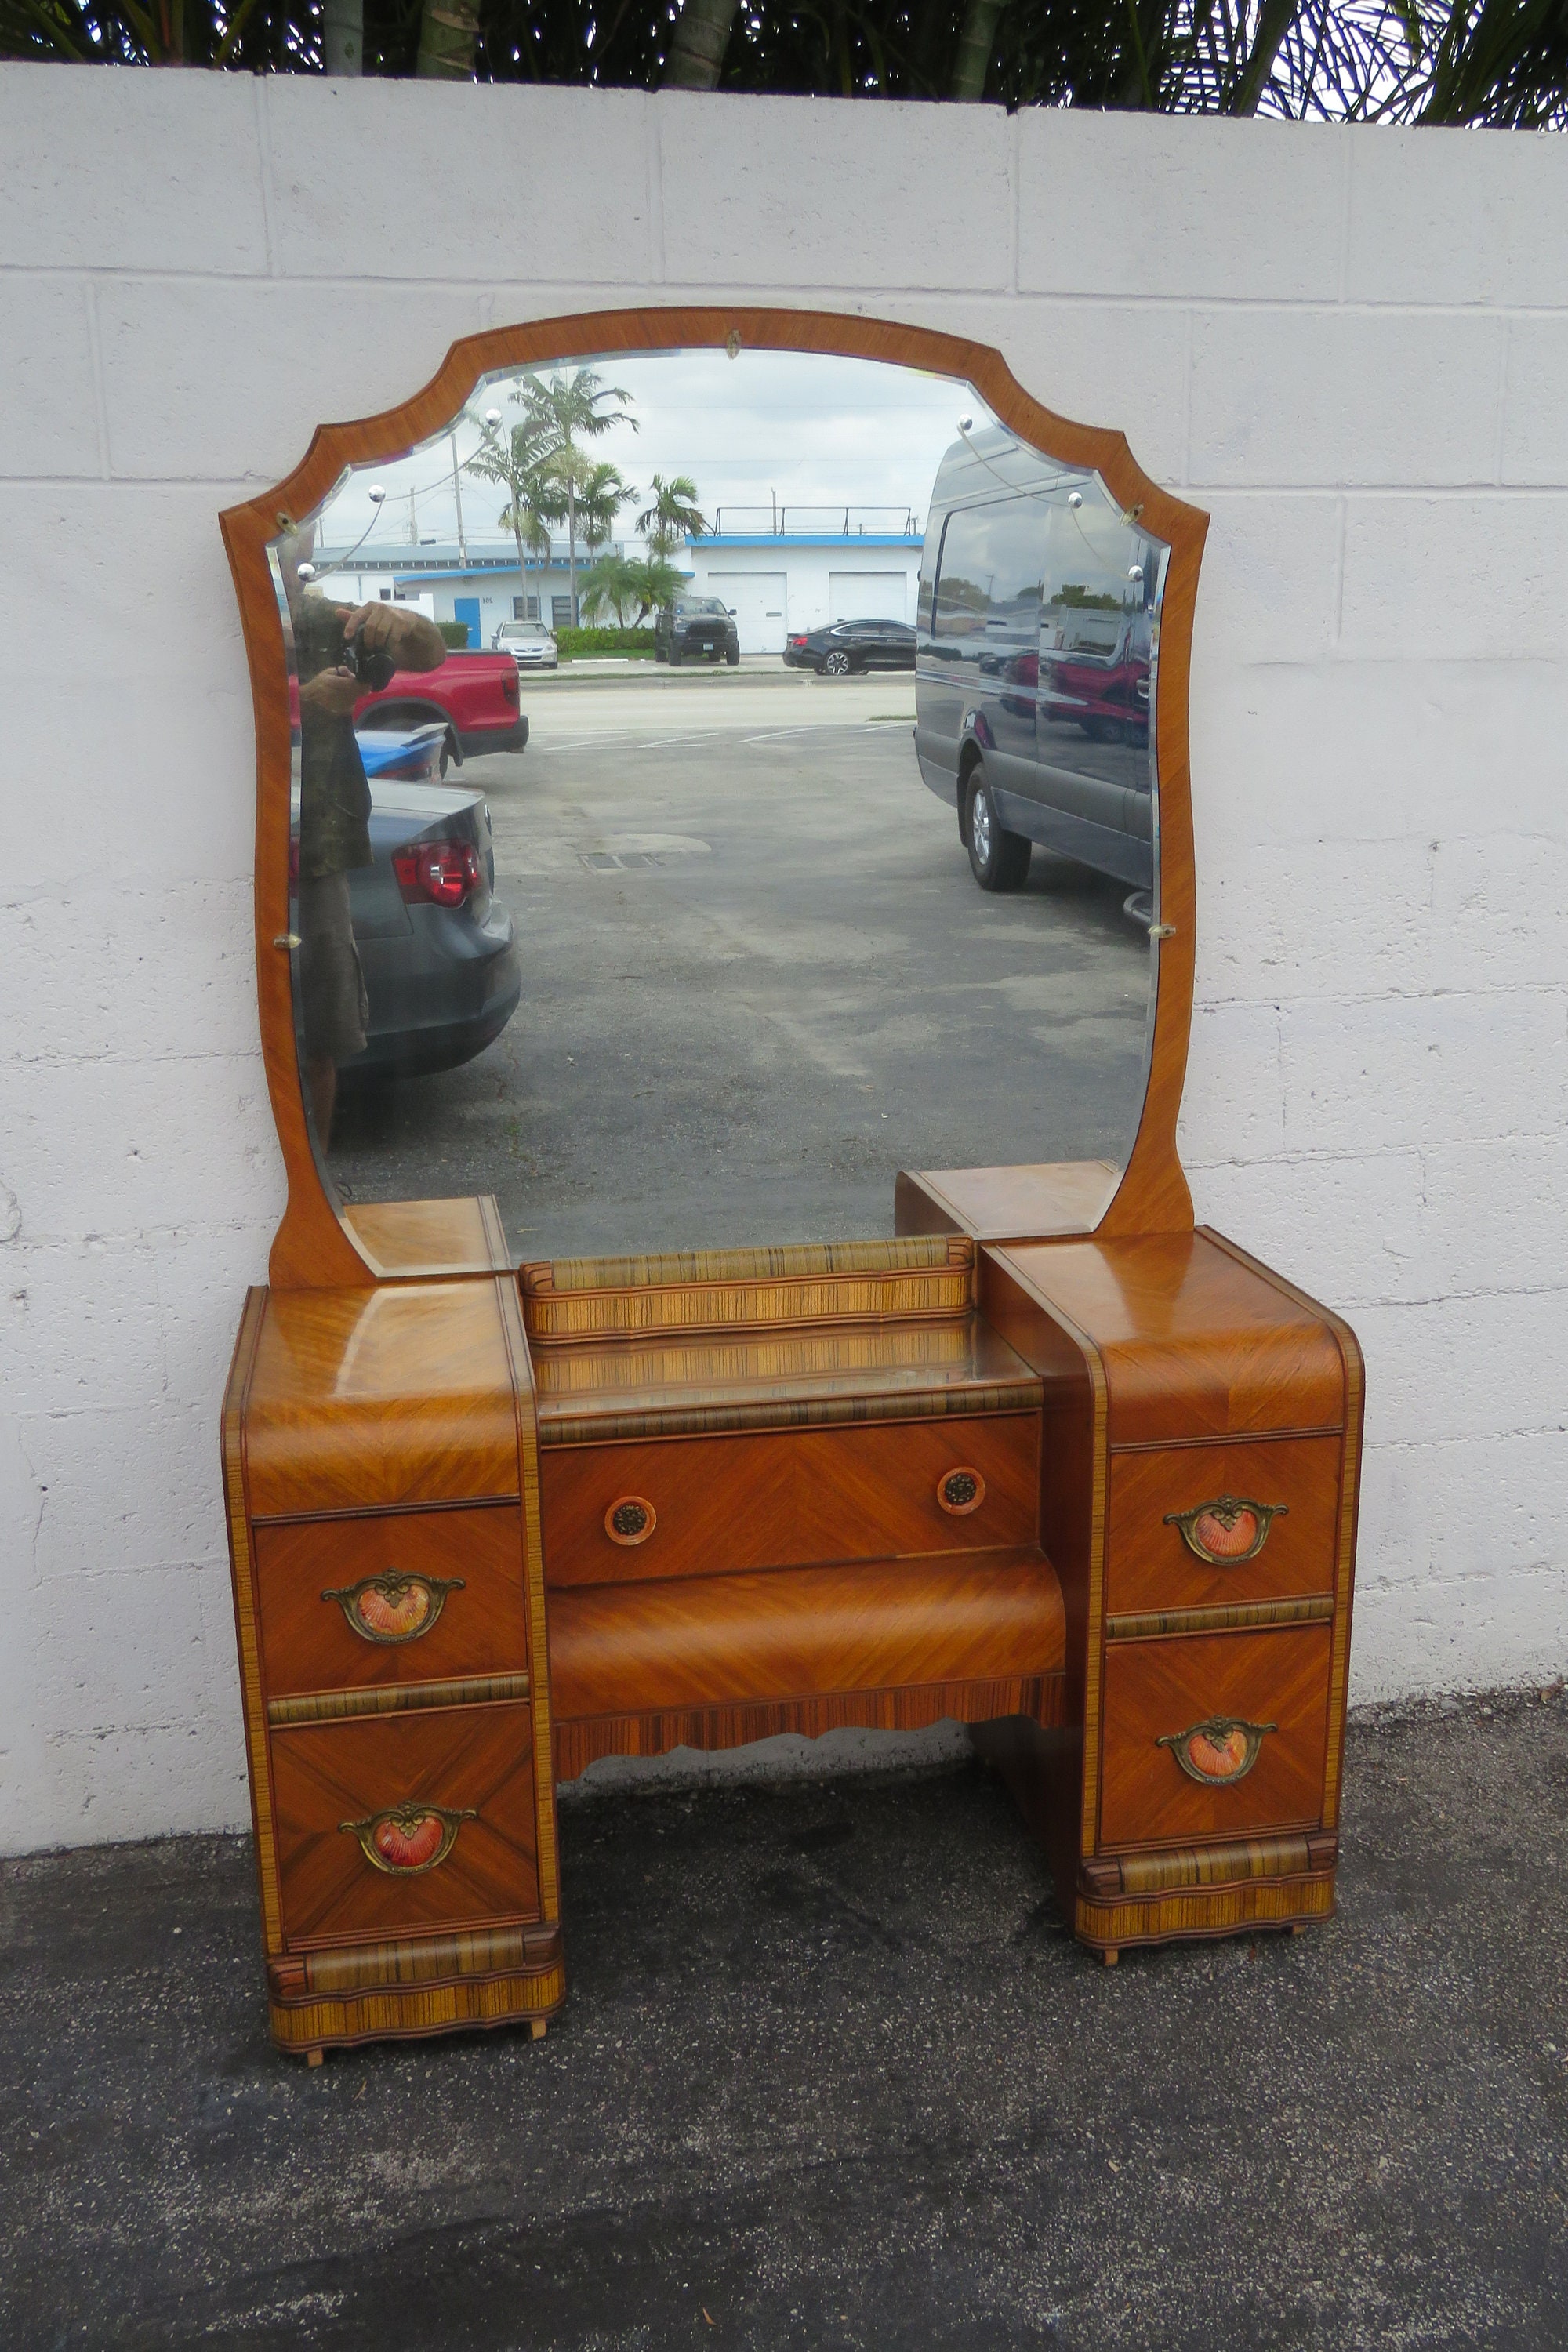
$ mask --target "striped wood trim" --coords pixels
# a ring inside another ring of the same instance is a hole
[[[524,1578],[534,1697],[531,1716],[537,1836],[537,1879],[543,1918],[552,1923],[560,1916],[560,1885],[552,1708],[539,1469],[539,1433],[535,1383],[518,1288],[510,1279],[497,1283],[497,1298],[513,1379],[522,1517]]]
[[[1276,1835],[1152,1853],[1121,1855],[1112,1864],[1096,1864],[1096,1873],[1115,1871],[1121,1885],[1093,1890],[1102,1897],[1107,1892],[1142,1897],[1176,1889],[1301,1875],[1331,1866],[1332,1841],[1299,1834]]]
[[[1205,1227],[1198,1230],[1236,1261],[1266,1279],[1310,1312],[1320,1317],[1333,1333],[1342,1356],[1345,1380],[1345,1414],[1342,1450],[1342,1474],[1335,1580],[1336,1609],[1331,1637],[1325,1762],[1323,1822],[1326,1828],[1335,1828],[1339,1816],[1348,1690],[1348,1675],[1364,1411],[1364,1361],[1358,1339],[1344,1319],[1253,1257],[1224,1235]]]
[[[559,1963],[559,1928],[516,1924],[309,1951],[275,1965],[268,1972],[272,2001],[290,2008],[315,1997],[437,1983],[458,1979],[534,1973]]]
[[[1176,1937],[1194,1937],[1227,1936],[1249,1925],[1283,1927],[1292,1921],[1328,1917],[1334,1910],[1333,1880],[1329,1875],[1279,1881],[1248,1881],[1224,1889],[1175,1891],[1141,1900],[1105,1904],[1079,1896],[1075,1906],[1074,1928],[1079,1936],[1094,1946],[1118,1948],[1162,1941]]]
[[[1179,1634],[1198,1634],[1327,1621],[1334,1614],[1334,1601],[1331,1593],[1289,1600],[1115,1615],[1106,1619],[1107,1642],[1150,1639]]]
[[[281,2047],[293,2050],[349,2045],[378,2038],[427,2036],[463,2027],[490,2027],[552,2012],[564,2000],[564,1971],[559,1962],[541,1971],[430,1987],[373,1990],[340,1998],[323,1997],[299,2006],[268,2004],[273,2040]]]
[[[283,1950],[280,1885],[260,1656],[259,1622],[246,1493],[245,1423],[250,1384],[268,1297],[265,1287],[251,1287],[247,1292],[226,1393],[222,1424],[224,1477],[244,1723],[247,1754],[264,1949],[268,1957]]]
[[[974,1259],[973,1241],[963,1235],[917,1236],[701,1252],[672,1253],[529,1263],[521,1269],[522,1296],[654,1286],[769,1282],[859,1274],[879,1274],[956,1267],[969,1272]]]
[[[268,1704],[268,1723],[276,1727],[313,1722],[529,1698],[531,1679],[526,1673],[412,1684],[394,1684],[335,1690],[274,1699]]]
[[[770,1398],[730,1405],[688,1405],[614,1412],[581,1411],[563,1415],[551,1410],[541,1416],[540,1443],[553,1447],[759,1430],[894,1423],[1039,1411],[1041,1391],[1037,1380],[911,1393],[908,1391],[866,1398]]]
[[[574,1780],[599,1758],[661,1755],[681,1746],[708,1750],[721,1749],[793,1732],[812,1738],[843,1727],[907,1730],[925,1728],[945,1718],[979,1723],[1020,1714],[1048,1728],[1061,1724],[1065,1704],[1065,1677],[1060,1673],[995,1680],[976,1680],[839,1693],[773,1701],[739,1701],[711,1707],[567,1719],[556,1723],[555,1777],[563,1781]]]

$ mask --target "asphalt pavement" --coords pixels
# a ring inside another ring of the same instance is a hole
[[[704,1786],[630,1771],[562,1802],[568,2002],[542,2043],[517,2030],[333,2054],[314,2073],[268,2043],[248,1841],[195,1838],[0,1864],[0,2341],[9,2352],[658,2352],[691,2346],[787,2352],[1382,2352],[1382,2347],[1541,2352],[1567,2344],[1568,2209],[1568,1713],[1560,1693],[1429,1708],[1351,1727],[1339,1917],[1299,1938],[1263,1936],[1132,1953],[1106,1971],[1072,1942],[1010,1801],[948,1727],[903,1771],[846,1772],[844,1743],[798,1748],[817,1776]]]
[[[497,890],[517,918],[523,1000],[502,1036],[468,1066],[340,1105],[331,1156],[334,1175],[353,1200],[495,1192],[513,1251],[524,1257],[867,1236],[890,1232],[896,1171],[1121,1156],[1136,1124],[1144,1072],[1150,961],[1146,936],[1123,912],[1126,887],[1038,851],[1021,893],[989,897],[974,885],[952,812],[922,784],[913,750],[913,678],[897,674],[839,681],[745,667],[689,676],[686,669],[596,693],[528,680],[529,750],[468,761],[461,781],[485,788],[495,830]]]

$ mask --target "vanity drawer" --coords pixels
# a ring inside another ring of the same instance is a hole
[[[269,1696],[383,1684],[528,1671],[521,1513],[505,1506],[256,1526],[254,1532],[265,1678]]]
[[[1313,1625],[1274,1632],[1230,1633],[1110,1644],[1106,1655],[1100,1843],[1101,1848],[1205,1841],[1319,1824],[1323,1806],[1330,1665],[1330,1628]],[[1210,1736],[1191,1738],[1204,1725]]]
[[[1110,1616],[1238,1604],[1331,1592],[1334,1587],[1342,1469],[1342,1440],[1332,1436],[1118,1453],[1111,1459],[1107,1562],[1107,1612]]]
[[[294,1727],[271,1733],[271,1750],[284,1929],[289,1947],[539,1916],[537,1831],[530,1706],[519,1702]]]
[[[556,1586],[658,1579],[908,1554],[1005,1548],[1035,1541],[1037,1520],[1037,1415],[1023,1413],[641,1443],[545,1449],[541,1463],[546,1579]]]

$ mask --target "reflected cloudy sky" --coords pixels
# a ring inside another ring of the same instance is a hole
[[[907,513],[921,530],[936,467],[965,416],[978,428],[994,421],[986,404],[966,384],[883,363],[837,356],[742,351],[732,362],[722,351],[614,356],[594,363],[606,383],[624,387],[638,427],[615,426],[592,446],[642,492],[653,473],[690,475],[709,522],[725,507],[724,529],[766,530],[772,502],[796,508],[883,507],[888,517],[864,519],[868,527],[902,530]],[[330,503],[322,542],[342,551],[374,523],[366,549],[457,536],[450,439],[444,436],[404,460],[358,471]],[[466,472],[462,478],[463,520],[469,545],[510,540],[497,518],[505,494]],[[480,385],[457,427],[461,457],[477,446],[486,409],[501,408],[504,432],[520,415],[510,396],[515,376]],[[374,482],[387,492],[380,516],[365,493]],[[617,536],[629,535],[639,501],[628,507]]]

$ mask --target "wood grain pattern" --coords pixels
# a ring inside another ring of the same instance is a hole
[[[526,1328],[537,1347],[699,1331],[710,1339],[721,1331],[836,1324],[853,1319],[949,1317],[963,1314],[971,1301],[973,1246],[964,1236],[809,1244],[616,1259],[583,1259],[523,1265],[520,1276]]]
[[[255,1536],[267,1687],[274,1695],[458,1677],[527,1669],[529,1652],[521,1509],[516,1506],[258,1526]],[[431,1630],[407,1642],[384,1646],[366,1642],[352,1630],[339,1603],[321,1597],[386,1570],[461,1580],[461,1590],[449,1592]]]
[[[455,1933],[426,1935],[345,1946],[312,1948],[268,1965],[267,1983],[274,1999],[294,2003],[373,1989],[427,1986],[455,1979],[478,1979],[532,1972],[557,1965],[562,1952],[559,1926],[513,1923]]]
[[[1148,1612],[1106,1616],[1105,1628],[1106,1641],[1138,1640],[1331,1621],[1334,1613],[1333,1597],[1330,1592],[1299,1598],[1230,1606]]]
[[[546,1446],[772,1428],[784,1429],[1037,1409],[1039,1391],[1030,1369],[979,1318],[968,1311],[943,1319],[855,1321],[759,1333],[689,1334],[649,1341],[611,1340],[540,1349],[537,1374],[541,1437]]]
[[[427,1683],[407,1683],[313,1691],[295,1696],[268,1699],[266,1720],[274,1727],[481,1704],[495,1700],[525,1699],[531,1696],[531,1678],[525,1672]]]
[[[1063,1676],[1051,1674],[837,1693],[795,1700],[754,1702],[574,1719],[556,1725],[556,1775],[561,1781],[572,1780],[602,1757],[660,1756],[679,1746],[713,1751],[789,1734],[816,1738],[832,1730],[853,1727],[899,1731],[923,1729],[946,1719],[988,1727],[994,1718],[1025,1716],[1034,1724],[1059,1723],[1063,1706]]]
[[[245,1418],[249,1507],[254,1517],[518,1495],[517,1419],[499,1293],[511,1286],[490,1280],[382,1286],[373,1290],[273,1292],[258,1346]]]
[[[531,1730],[526,1704],[500,1704],[411,1716],[356,1720],[275,1730],[271,1735],[284,1921],[291,1949],[309,1944],[536,1916],[540,1911]],[[368,1865],[358,1841],[339,1826],[387,1807],[415,1801],[478,1815],[463,1822],[447,1859],[424,1875],[391,1875]]]
[[[1122,1172],[1112,1161],[1094,1160],[899,1173],[895,1181],[895,1232],[900,1234],[961,1232],[984,1242],[1088,1234],[1095,1229]]]
[[[1060,1592],[1047,1562],[1031,1547],[997,1552],[555,1590],[551,1599],[550,1651],[555,1719],[563,1729],[574,1719],[829,1696],[854,1690],[905,1689],[938,1683],[1002,1681],[1055,1674],[1064,1660]]]
[[[300,2052],[353,2046],[383,2038],[416,2039],[464,2029],[493,2028],[552,2014],[564,2000],[565,1984],[563,1966],[557,1962],[537,1970],[475,1979],[458,1979],[429,1987],[374,1990],[336,1998],[322,1997],[295,2005],[274,2001],[268,2006],[272,2037],[280,2048]]]
[[[533,1370],[516,1286],[508,1282],[499,1286],[503,1331],[513,1388],[518,1470],[524,1528],[524,1568],[530,1640],[530,1665],[533,1692],[531,1709],[532,1762],[538,1831],[537,1863],[541,1912],[546,1922],[558,1920],[560,1914],[558,1838],[552,1756],[553,1695],[552,1691],[545,1592],[545,1565],[542,1519],[539,1435]]]
[[[496,1201],[488,1195],[470,1199],[345,1203],[339,1211],[344,1226],[375,1280],[444,1278],[509,1272],[512,1263]]]
[[[727,1571],[901,1555],[983,1550],[1036,1541],[1038,1415],[1020,1414],[966,1421],[957,1432],[943,1422],[668,1441],[637,1446],[547,1448],[542,1461],[547,1580],[553,1591],[574,1586],[706,1576]],[[658,1517],[653,1534],[635,1549],[615,1544],[605,1530],[605,1512],[616,1496],[630,1490],[648,1498]],[[981,1470],[987,1489],[979,1508],[957,1519],[940,1507],[936,1486],[944,1474],[967,1462]]]
[[[1262,1927],[1281,1929],[1333,1916],[1335,1906],[1332,1871],[1300,1878],[1243,1881],[1227,1887],[1174,1891],[1150,1897],[1106,1904],[1079,1896],[1073,1906],[1073,1925],[1080,1940],[1110,1951],[1179,1939],[1213,1939]]]
[[[281,527],[315,509],[348,465],[382,463],[405,454],[445,427],[486,373],[577,356],[653,348],[721,348],[735,334],[747,348],[812,351],[887,361],[973,384],[1005,425],[1068,464],[1097,468],[1115,496],[1171,548],[1162,609],[1156,709],[1160,806],[1157,912],[1173,932],[1159,947],[1150,1076],[1138,1135],[1101,1230],[1124,1234],[1190,1228],[1193,1210],[1174,1140],[1190,1027],[1195,916],[1187,713],[1193,616],[1207,517],[1161,488],[1140,469],[1121,433],[1078,425],[1055,415],[1024,391],[995,351],[945,333],[859,315],[742,306],[626,309],[499,328],[455,344],[433,381],[397,408],[355,423],[320,426],[303,461],[282,484],[222,515],[221,525],[238,597],[255,700],[258,761],[256,918],[264,1059],[289,1179],[289,1202],[270,1263],[273,1287],[352,1286],[369,1272],[314,1161],[304,1118],[297,1070],[289,956],[271,943],[288,930],[289,709],[282,640],[266,550]]]
[[[221,1424],[226,1533],[228,1542],[264,1952],[269,1956],[282,1950],[283,1936],[279,1886],[274,1795],[265,1715],[265,1687],[262,1675],[260,1618],[245,1472],[245,1426],[247,1400],[269,1297],[266,1288],[248,1289],[225,1394]]]
[[[1115,1454],[1110,1467],[1108,1608],[1117,1612],[1223,1606],[1334,1591],[1342,1448],[1337,1435]],[[1218,1568],[1196,1558],[1166,1517],[1226,1494],[1287,1507],[1285,1515],[1272,1521],[1263,1548],[1253,1559]]]
[[[1331,1638],[1328,1626],[1111,1645],[1105,1661],[1105,1720],[1100,1825],[1102,1846],[1204,1842],[1321,1823]],[[1228,1785],[1199,1786],[1157,1741],[1215,1715],[1278,1726],[1262,1739],[1256,1765],[1245,1778]]]
[[[1116,1447],[1280,1432],[1339,1430],[1345,1415],[1345,1373],[1341,1349],[1322,1311],[1219,1245],[1212,1235],[1179,1232],[1140,1238],[1007,1245],[995,1253],[1014,1278],[1095,1339],[1108,1381],[1110,1444]]]

